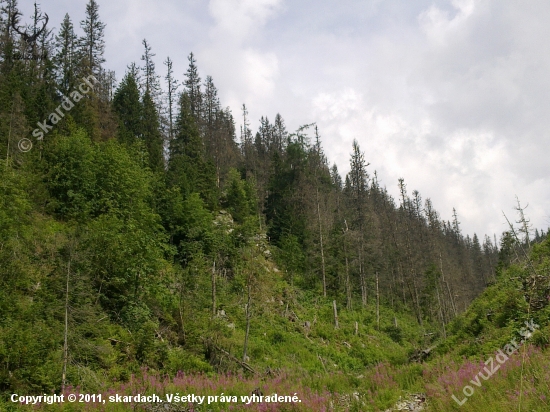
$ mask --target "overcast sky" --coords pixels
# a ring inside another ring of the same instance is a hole
[[[98,0],[101,18],[106,24],[106,67],[116,71],[119,80],[130,62],[141,63],[142,41],[146,37],[156,54],[157,73],[164,75],[163,61],[169,55],[181,80],[187,67],[187,55],[194,52],[201,76],[212,75],[224,106],[230,106],[239,124],[241,104],[248,106],[252,126],[257,127],[262,114],[272,120],[279,111],[291,132],[303,124],[317,122],[327,156],[344,173],[348,171],[352,140],[357,139],[369,163],[370,174],[376,169],[380,180],[396,197],[398,177],[403,177],[410,193],[416,188],[424,198],[430,197],[443,218],[450,219],[455,206],[465,233],[500,234],[506,227],[502,211],[515,220],[515,195],[528,207],[526,211],[535,227],[546,229],[550,224],[550,61],[550,3],[546,0],[420,0],[410,1],[386,0]],[[56,29],[67,11],[77,27],[84,16],[86,0],[50,0],[41,2]],[[20,7],[28,17],[33,1],[20,0]]]

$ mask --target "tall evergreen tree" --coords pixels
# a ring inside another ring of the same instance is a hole
[[[12,30],[11,23],[12,16],[18,11],[17,4],[17,0],[0,0],[0,27],[2,38],[5,42],[5,39],[11,38],[11,34]]]
[[[369,177],[366,168],[369,164],[365,160],[364,156],[359,147],[358,143],[355,139],[353,142],[353,150],[350,161],[350,166],[351,168],[349,173],[351,186],[350,187],[352,195],[352,203],[355,207],[357,212],[356,218],[361,231],[364,227],[366,216],[366,200],[368,185],[368,179]]]
[[[168,128],[168,140],[171,141],[174,137],[174,105],[176,101],[176,94],[177,90],[180,86],[178,82],[174,77],[173,67],[173,63],[169,56],[164,63],[167,68],[167,73],[165,78],[167,87],[166,97],[167,99]]]
[[[277,113],[274,120],[273,129],[273,146],[276,151],[280,153],[282,152],[284,148],[287,141],[288,133],[283,119],[281,115]]]
[[[14,47],[13,30],[11,24],[12,18],[18,11],[17,4],[17,0],[2,0],[0,4],[0,68],[2,73],[7,73],[11,68],[14,61]]]
[[[142,135],[149,154],[149,165],[153,171],[164,171],[164,143],[160,128],[160,122],[156,106],[150,93],[146,91],[142,100],[142,108],[143,108],[141,121]]]
[[[78,64],[77,41],[77,35],[75,34],[73,25],[68,14],[66,14],[55,39],[56,53],[54,57],[54,62],[56,65],[58,82],[60,86],[60,91],[66,95],[73,89],[75,83],[77,64]]]
[[[79,39],[79,43],[82,56],[85,60],[85,66],[87,66],[92,73],[99,75],[100,70],[102,65],[105,61],[104,54],[105,49],[104,32],[106,25],[100,20],[99,13],[99,6],[95,0],[90,0],[86,6],[86,19],[81,21],[81,26],[85,34]]]
[[[188,96],[190,107],[190,111],[196,122],[200,122],[201,116],[202,101],[201,82],[201,78],[199,77],[198,70],[195,59],[193,53],[190,53],[189,57],[188,55],[189,66],[185,75],[186,78],[184,82],[185,88]]]
[[[215,181],[215,175],[212,164],[206,159],[205,148],[194,117],[191,111],[191,102],[187,93],[183,93],[180,98],[179,105],[179,111],[176,122],[175,134],[174,138],[170,143],[168,169],[167,174],[168,182],[168,186],[178,187],[183,194],[187,196],[194,192],[199,193],[209,206],[213,207],[216,202],[217,197]]]
[[[144,63],[144,67],[142,67],[142,71],[144,75],[142,79],[142,89],[144,94],[149,93],[152,99],[157,103],[160,97],[161,90],[159,81],[159,77],[156,73],[155,68],[155,64],[153,59],[156,55],[152,51],[150,44],[148,43],[146,39],[143,39],[142,43],[144,47],[144,53],[141,58]]]
[[[135,65],[130,67],[115,93],[112,104],[115,112],[118,116],[119,122],[118,136],[119,140],[128,144],[134,143],[136,138],[141,137],[143,132],[142,127],[142,118],[143,106],[140,97],[136,75]]]
[[[216,159],[219,157],[218,151],[220,147],[218,128],[219,113],[221,109],[217,89],[214,84],[211,76],[207,76],[204,85],[204,93],[202,98],[201,121],[202,130],[207,154],[217,163]]]

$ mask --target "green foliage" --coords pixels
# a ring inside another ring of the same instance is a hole
[[[124,309],[126,305],[138,302],[145,297],[156,283],[166,264],[164,258],[166,250],[163,244],[163,235],[154,216],[145,216],[138,220],[132,218],[124,220],[112,214],[105,214],[90,222],[86,227],[83,243],[88,255],[87,266],[98,292],[98,297],[105,309],[112,312],[114,316],[121,316],[120,311]],[[139,323],[143,319],[132,316],[126,318],[129,323]]]
[[[191,259],[194,254],[199,253],[210,253],[213,240],[213,235],[212,214],[208,211],[204,202],[197,193],[192,193],[184,200],[178,189],[172,189],[168,198],[167,209],[165,212],[164,218],[168,223],[171,242],[177,247],[179,256],[181,261],[185,262]]]
[[[502,327],[506,326],[509,321],[518,319],[518,315],[522,312],[524,308],[524,304],[521,303],[524,299],[519,291],[510,291],[507,293],[501,295],[501,300],[498,302],[500,305],[499,309],[495,317],[495,323],[497,327]]]
[[[243,223],[248,216],[255,215],[257,200],[255,196],[253,184],[249,181],[243,181],[236,169],[230,169],[229,174],[225,198],[225,203],[228,210],[237,223]]]
[[[156,172],[164,171],[164,141],[160,131],[160,121],[156,106],[149,92],[146,92],[143,97],[142,102],[143,111],[142,114],[142,137],[148,150],[149,158],[149,167]]]
[[[187,373],[207,373],[213,371],[212,366],[204,360],[180,347],[169,349],[168,358],[165,367],[167,372],[174,375],[181,371],[185,371]]]
[[[431,263],[425,273],[424,280],[424,287],[422,293],[420,305],[421,305],[422,311],[427,318],[431,312],[432,308],[436,305],[437,299],[437,295],[438,291],[436,290],[438,286],[439,280],[441,276],[441,272],[434,263]]]
[[[82,220],[109,212],[126,216],[134,214],[146,213],[147,203],[151,201],[151,175],[135,161],[125,147],[113,141],[98,145],[91,142],[82,131],[70,136],[59,136],[49,144],[44,154],[44,181],[51,197],[49,208],[62,218]]]
[[[536,298],[540,295],[539,290],[545,289],[543,284],[531,283],[525,280],[532,279],[533,269],[541,273],[547,263],[548,249],[548,241],[544,241],[534,247],[530,254],[531,264],[518,265],[514,264],[502,269],[497,284],[490,286],[471,306],[465,313],[457,317],[449,326],[448,330],[451,334],[448,342],[441,348],[441,352],[455,351],[469,357],[474,357],[480,354],[488,354],[507,343],[510,339],[519,337],[518,332],[525,326],[524,322],[531,320],[540,325],[542,329],[533,334],[533,343],[539,346],[544,346],[547,334],[545,328],[548,323],[547,305],[539,305],[529,308],[529,302],[534,303]]]
[[[137,82],[134,71],[129,70],[125,75],[115,93],[113,99],[113,108],[119,119],[118,138],[121,142],[128,144],[133,144],[142,134],[142,114],[143,108],[140,99],[140,95]]]
[[[303,182],[307,158],[307,153],[302,143],[298,141],[288,143],[286,155],[283,159],[279,155],[275,155],[273,162],[273,168],[274,172],[269,182],[269,194],[267,199],[265,212],[269,227],[268,234],[278,246],[284,235],[292,235],[297,237],[301,243],[305,237],[305,228],[306,224],[302,206],[302,199],[296,199],[298,185]]]
[[[180,98],[179,107],[179,111],[176,122],[175,133],[175,137],[170,143],[170,155],[168,165],[167,177],[168,187],[178,187],[182,194],[186,196],[192,193],[199,193],[211,209],[215,208],[218,196],[215,181],[215,174],[213,164],[206,159],[204,151],[204,144],[201,138],[195,119],[191,113],[190,101],[188,96],[185,92]]]
[[[279,244],[280,253],[278,251],[277,257],[278,263],[286,270],[287,276],[290,282],[295,276],[303,274],[305,267],[305,256],[303,252],[302,245],[300,245],[298,238],[294,235],[286,235],[281,238]]]
[[[511,233],[507,231],[503,233],[503,235],[498,255],[498,261],[496,269],[496,274],[501,274],[509,265],[514,254],[514,249],[516,245],[516,241]]]
[[[49,144],[44,154],[45,162],[44,180],[51,196],[50,207],[53,212],[65,218],[85,218],[95,211],[94,202],[97,191],[96,171],[94,166],[95,156],[95,148],[84,133],[81,131],[71,137],[59,137]]]
[[[531,338],[532,344],[538,347],[547,347],[550,342],[549,330],[548,326],[542,330],[539,329],[534,332]]]
[[[401,343],[403,338],[402,334],[402,330],[400,328],[393,325],[389,325],[391,326],[388,326],[383,329],[386,334],[395,342],[397,343]]]

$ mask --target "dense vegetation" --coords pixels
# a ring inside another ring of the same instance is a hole
[[[260,386],[286,394],[300,391],[306,410],[320,410],[331,402],[345,408],[385,408],[394,403],[402,391],[425,391],[422,380],[423,367],[408,360],[435,342],[449,337],[439,350],[450,348],[468,356],[493,350],[521,322],[522,294],[485,289],[493,318],[486,321],[484,303],[476,303],[465,315],[456,318],[488,285],[519,282],[509,273],[524,270],[510,265],[519,244],[509,232],[502,238],[500,251],[489,237],[462,235],[456,211],[452,222],[442,221],[428,198],[424,201],[416,190],[409,195],[404,179],[399,180],[400,199],[393,199],[379,182],[356,141],[351,149],[350,171],[344,178],[326,161],[317,127],[310,123],[289,134],[279,113],[272,124],[265,116],[254,134],[243,104],[243,128],[237,133],[232,112],[220,104],[212,77],[201,80],[193,53],[182,84],[176,80],[171,60],[167,58],[164,90],[157,75],[151,46],[145,39],[141,66],[132,63],[119,83],[104,66],[103,28],[95,0],[89,0],[79,36],[68,14],[55,35],[38,5],[29,23],[24,25],[16,0],[0,0],[0,318],[0,394],[53,393],[77,386],[84,392],[150,390],[160,384],[164,391],[192,389],[198,393],[245,395]],[[535,258],[548,263],[547,241],[533,250]],[[460,342],[491,330],[495,333],[483,343]],[[546,312],[537,306],[541,326]],[[447,388],[436,387],[433,397]]]

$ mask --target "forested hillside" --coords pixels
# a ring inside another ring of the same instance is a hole
[[[212,77],[200,73],[200,64],[190,52],[188,68],[175,68],[169,57],[157,68],[153,46],[143,39],[143,55],[117,79],[104,60],[104,28],[96,1],[90,0],[78,24],[67,14],[60,28],[53,31],[46,13],[36,4],[33,16],[21,16],[15,0],[0,0],[0,334],[0,393],[56,393],[69,386],[98,391],[143,371],[158,376],[205,372],[213,380],[228,372],[262,376],[301,372],[312,375],[309,391],[345,392],[360,371],[384,361],[405,366],[411,354],[448,335],[447,325],[496,279],[497,262],[502,267],[511,257],[498,250],[496,238],[463,235],[456,210],[451,221],[443,221],[430,200],[398,180],[399,198],[392,198],[378,180],[375,161],[368,156],[368,130],[350,149],[350,172],[344,176],[327,159],[322,146],[322,132],[310,118],[295,132],[287,130],[282,115],[250,120],[245,104],[238,114],[221,103]],[[342,373],[350,379],[341,389]],[[503,237],[503,246],[510,246],[510,237]],[[313,378],[319,374],[335,375],[331,378]],[[392,398],[380,395],[380,405]]]

